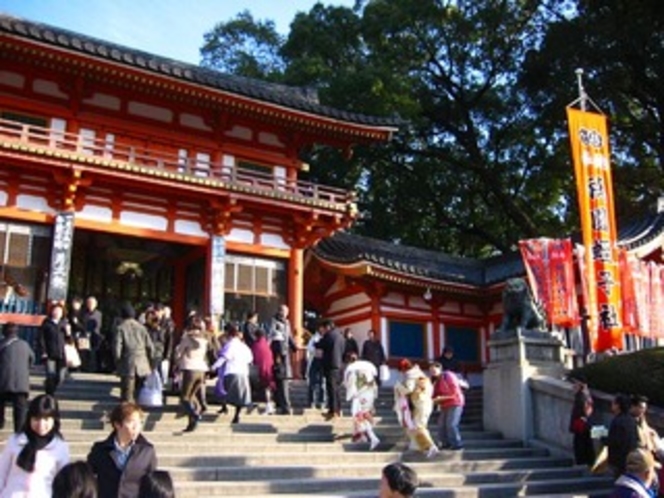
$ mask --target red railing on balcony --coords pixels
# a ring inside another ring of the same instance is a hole
[[[147,168],[153,168],[181,175],[209,178],[222,181],[226,184],[239,186],[260,191],[277,191],[287,193],[297,197],[313,199],[338,204],[347,204],[355,201],[354,193],[342,189],[299,180],[295,181],[269,173],[247,168],[238,165],[230,166],[204,159],[202,154],[195,158],[189,157],[180,157],[176,154],[167,154],[160,151],[147,148],[139,148],[104,138],[86,136],[84,132],[80,134],[74,134],[0,118],[0,140],[10,140],[51,150],[66,151],[116,161],[124,162]]]

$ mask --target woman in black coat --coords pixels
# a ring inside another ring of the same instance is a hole
[[[110,420],[114,429],[107,439],[94,443],[87,460],[97,478],[99,494],[97,498],[135,498],[139,496],[139,492],[141,480],[145,475],[155,470],[157,466],[156,454],[153,446],[141,433],[143,422],[143,412],[137,404],[129,402],[123,402],[111,411]]]

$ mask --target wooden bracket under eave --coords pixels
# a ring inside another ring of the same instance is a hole
[[[92,178],[88,177],[84,177],[82,169],[73,168],[68,171],[54,171],[53,175],[55,183],[63,186],[62,198],[61,199],[62,204],[61,208],[66,211],[76,211],[82,209],[82,200],[79,194],[81,187],[89,187],[92,183]]]
[[[232,228],[233,215],[242,211],[243,207],[237,203],[237,199],[229,197],[225,197],[220,199],[209,200],[207,212],[205,215],[204,224],[212,235],[224,236],[229,234]]]

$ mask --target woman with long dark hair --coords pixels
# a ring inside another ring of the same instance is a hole
[[[10,436],[0,457],[0,498],[50,498],[52,494],[52,483],[55,476],[70,460],[69,447],[60,434],[60,416],[56,399],[49,395],[39,395],[29,403],[26,421],[22,432]]]

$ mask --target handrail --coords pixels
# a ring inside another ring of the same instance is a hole
[[[300,180],[292,181],[275,175],[237,166],[224,165],[222,161],[215,162],[201,158],[179,158],[174,154],[168,154],[149,148],[139,148],[111,140],[87,137],[82,134],[75,134],[0,118],[0,137],[6,138],[31,145],[111,160],[125,162],[148,168],[153,168],[181,175],[201,177],[219,180],[226,184],[264,191],[279,191],[298,197],[340,204],[347,204],[355,201],[354,193],[343,189]]]

